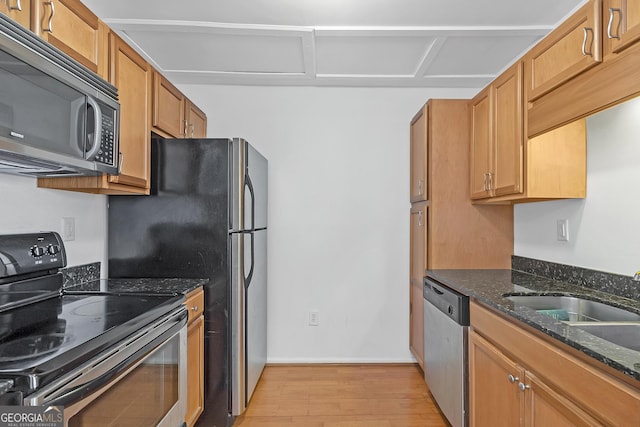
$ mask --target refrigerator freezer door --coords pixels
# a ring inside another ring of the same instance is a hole
[[[266,228],[267,224],[267,170],[268,164],[266,159],[246,141],[241,139],[234,139],[232,148],[231,187],[232,204],[231,209],[231,232],[244,231]]]
[[[266,363],[267,351],[267,229],[252,233],[252,274],[246,290],[246,359],[247,403],[249,402]]]
[[[232,333],[232,376],[232,415],[239,415],[243,413],[255,389],[266,362],[267,306],[267,230],[261,230],[256,232],[242,233],[234,233],[230,235],[230,243],[232,250]]]

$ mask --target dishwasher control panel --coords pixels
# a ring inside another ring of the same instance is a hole
[[[440,283],[425,277],[423,292],[424,299],[453,320],[458,324],[464,326],[469,326],[469,297],[458,292]]]

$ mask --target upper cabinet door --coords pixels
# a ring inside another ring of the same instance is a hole
[[[490,186],[496,196],[518,193],[522,190],[523,170],[523,132],[522,63],[518,61],[492,83],[494,98],[494,124],[495,146],[493,152],[493,169],[490,181]]]
[[[604,41],[605,45],[605,53],[618,53],[639,40],[640,40],[640,3],[636,0],[604,0],[604,12],[603,17],[606,28]]]
[[[185,119],[185,107],[186,99],[184,95],[164,77],[159,72],[154,72],[153,75],[153,126],[162,131],[175,138],[180,138],[185,136],[187,127]]]
[[[601,17],[601,0],[591,0],[528,52],[525,62],[529,75],[527,91],[528,101],[532,101],[547,93],[586,70],[602,62]]]
[[[427,182],[428,166],[428,107],[426,104],[414,117],[411,122],[410,129],[410,202],[416,202],[428,200]]]
[[[31,27],[31,0],[0,0],[0,12],[8,16],[15,21],[19,23],[25,28],[30,29]]]
[[[121,172],[119,176],[110,176],[110,182],[145,188],[149,188],[150,180],[150,146],[151,90],[152,70],[148,63],[136,52],[115,34],[111,33],[109,37],[110,63],[110,82],[118,87],[121,109],[120,142],[121,157],[120,162]]]
[[[186,106],[186,119],[187,125],[185,134],[187,138],[206,138],[207,132],[207,118],[204,112],[201,111],[197,106],[187,99]]]
[[[104,27],[100,25],[97,17],[85,6],[78,0],[35,0],[37,6],[33,12],[36,16],[36,28],[31,28],[34,32],[94,72],[100,73],[100,62],[107,56],[103,50],[105,46],[104,39]]]
[[[489,197],[491,193],[490,183],[492,166],[492,140],[493,136],[492,115],[492,106],[491,87],[487,87],[474,98],[471,103],[471,134],[470,157],[470,195],[472,199]]]

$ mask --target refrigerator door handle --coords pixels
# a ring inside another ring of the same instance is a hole
[[[245,186],[249,189],[249,193],[251,198],[251,225],[250,230],[253,230],[255,226],[255,193],[253,185],[250,177],[248,173],[246,173],[245,176]]]
[[[255,256],[255,237],[253,231],[251,234],[250,232],[251,241],[250,245],[251,263],[250,269],[248,274],[245,278],[245,289],[248,289],[251,284],[251,280],[253,276],[254,272]]]

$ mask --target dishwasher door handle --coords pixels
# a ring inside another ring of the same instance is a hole
[[[444,295],[444,292],[432,285],[431,286],[431,287],[436,294],[440,295]]]

